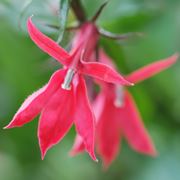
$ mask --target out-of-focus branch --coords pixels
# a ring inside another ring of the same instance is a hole
[[[77,18],[81,23],[85,21],[86,21],[86,15],[81,3],[80,0],[72,0],[71,2],[71,6],[73,11]]]
[[[112,33],[103,29],[104,28],[99,28],[98,30],[100,35],[104,36],[104,37],[116,40],[121,40],[128,39],[135,36],[139,36],[140,37],[144,35],[143,33],[139,32],[132,32],[124,34],[118,34]]]

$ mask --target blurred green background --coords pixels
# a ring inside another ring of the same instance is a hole
[[[82,154],[72,158],[67,155],[72,145],[75,133],[73,128],[63,140],[63,141],[49,151],[45,159],[41,161],[36,132],[37,130],[37,119],[21,128],[6,130],[1,130],[10,120],[20,105],[27,96],[47,82],[52,72],[60,66],[47,55],[37,48],[27,35],[25,22],[31,14],[35,15],[34,20],[42,31],[56,40],[58,36],[58,31],[45,27],[42,23],[47,23],[58,24],[57,14],[58,0],[53,1],[49,0],[33,0],[29,7],[23,10],[26,4],[31,1],[17,0],[0,0],[0,180],[55,180],[59,179],[66,180],[76,179],[81,180],[101,180],[115,180],[119,179],[126,180],[180,180],[180,94],[180,62],[171,68],[160,74],[132,88],[131,89],[144,120],[145,125],[149,131],[154,141],[159,153],[158,158],[153,158],[138,154],[129,148],[125,141],[122,142],[121,151],[117,159],[111,166],[107,172],[102,172],[101,162],[95,163],[91,160],[87,154]],[[111,0],[102,13],[97,23],[98,25],[110,31],[118,33],[135,32],[143,32],[143,37],[138,37],[118,42],[101,38],[101,43],[113,59],[122,73],[128,73],[148,63],[167,57],[180,50],[180,0]],[[99,0],[83,0],[82,2],[88,17],[92,17],[103,1]],[[74,19],[71,13],[69,24]],[[68,43],[64,40],[64,47]]]

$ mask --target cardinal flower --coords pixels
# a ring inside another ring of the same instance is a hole
[[[119,147],[121,138],[125,137],[130,146],[137,152],[147,154],[152,156],[156,156],[156,150],[152,141],[146,129],[143,124],[142,120],[132,96],[129,92],[120,85],[115,85],[108,83],[101,82],[101,91],[93,103],[95,115],[97,120],[96,124],[96,134],[97,150],[103,161],[106,169],[116,157],[119,151]],[[177,61],[178,55],[176,54],[164,60],[161,60],[144,67],[132,73],[125,78],[134,83],[138,83],[152,76],[169,67]],[[77,135],[74,145],[71,151],[71,155],[74,155],[83,151],[84,149],[84,144],[81,135]],[[102,51],[100,53],[100,60],[112,66],[114,66],[110,58]]]
[[[31,121],[41,112],[38,128],[38,136],[41,153],[43,159],[48,149],[54,145],[61,141],[73,124],[75,124],[77,132],[82,137],[85,148],[94,161],[96,158],[94,152],[94,116],[87,95],[87,91],[85,81],[83,76],[86,75],[111,83],[115,83],[125,85],[130,85],[130,83],[114,70],[110,67],[101,63],[89,62],[82,61],[81,58],[82,50],[85,58],[95,48],[98,38],[98,32],[95,25],[93,23],[89,22],[83,24],[75,37],[73,42],[72,49],[69,53],[52,40],[37,29],[29,17],[27,24],[28,31],[31,38],[39,48],[61,63],[65,67],[57,71],[53,74],[47,85],[46,85],[27,98],[15,115],[10,123],[5,128],[19,127]]]

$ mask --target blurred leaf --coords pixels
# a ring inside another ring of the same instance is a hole
[[[70,0],[60,0],[60,7],[58,15],[60,28],[59,31],[59,36],[57,42],[58,43],[60,43],[62,41],[64,34],[64,32],[65,30],[68,17],[68,14],[69,10]]]
[[[29,0],[25,1],[25,2],[21,12],[19,16],[19,22],[18,25],[19,23],[19,28],[21,28],[21,22],[23,17],[25,13],[28,9],[32,2],[32,0]]]
[[[82,180],[86,179],[103,180],[121,179],[128,180],[150,180],[154,179],[163,180],[169,179],[178,180],[180,179],[179,171],[180,161],[179,155],[180,149],[179,141],[180,137],[180,98],[179,93],[180,85],[179,81],[180,73],[180,62],[171,68],[151,79],[129,89],[132,92],[147,128],[150,133],[159,153],[158,158],[153,158],[138,154],[131,149],[123,139],[119,155],[107,172],[103,172],[101,168],[101,159],[98,164],[91,161],[87,154],[85,153],[73,158],[68,156],[68,152],[71,147],[75,133],[71,129],[71,133],[66,136],[62,142],[49,151],[44,161],[41,162],[37,136],[38,117],[33,121],[22,128],[7,130],[2,130],[2,127],[8,123],[26,96],[30,94],[47,82],[52,72],[59,67],[53,60],[49,61],[49,56],[44,53],[31,41],[29,37],[18,29],[18,20],[25,0],[0,0],[0,69],[0,168],[1,180],[37,180],[41,179],[48,180],[55,180],[59,179],[68,180],[75,179]],[[142,38],[135,38],[118,43],[112,40],[102,38],[100,43],[117,65],[117,67],[122,73],[127,74],[147,64],[168,56],[180,50],[180,0],[110,0],[97,22],[98,25],[116,33],[139,31],[146,35]],[[26,21],[29,16],[35,14],[35,21],[42,31],[54,39],[57,37],[57,32],[43,25],[48,24],[59,25],[58,10],[59,0],[32,0],[32,4],[24,13],[22,19],[22,26],[26,33]],[[88,17],[92,17],[99,7],[105,0],[82,0],[86,12]],[[74,22],[74,16],[69,13],[68,23]],[[62,39],[67,41],[71,41],[72,37]]]

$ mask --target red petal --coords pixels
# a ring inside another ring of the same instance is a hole
[[[101,63],[95,62],[89,62],[89,63],[81,61],[82,63],[79,69],[80,72],[87,75],[91,76],[100,80],[107,81],[105,82],[111,83],[125,85],[133,85],[133,84],[124,79],[123,76],[118,73],[109,66]]]
[[[102,48],[99,50],[99,58],[102,63],[106,64],[115,69],[116,67],[114,63],[110,57],[106,54]]]
[[[95,134],[94,116],[91,109],[90,104],[88,100],[87,93],[87,91],[84,79],[81,77],[79,77],[79,84],[78,82],[75,94],[76,92],[76,105],[75,114],[74,118],[76,127],[79,135],[83,138],[84,144],[87,151],[91,157],[92,159],[96,161],[96,158],[94,152],[94,132]]]
[[[28,31],[31,38],[38,47],[51,56],[62,64],[68,66],[70,63],[70,57],[68,53],[55,42],[51,39],[38,30],[32,22],[31,18],[29,18],[27,24]]]
[[[73,147],[72,148],[69,154],[72,156],[74,156],[84,151],[85,149],[84,143],[82,137],[80,135],[76,135],[76,136]]]
[[[176,62],[179,55],[177,54],[174,55],[166,59],[155,62],[144,67],[138,70],[137,70],[129,75],[127,77],[128,81],[135,83],[142,81],[162,71],[168,68]]]
[[[106,168],[109,166],[116,157],[117,156],[119,151],[120,137],[119,114],[118,116],[117,111],[115,106],[114,108],[114,103],[113,99],[106,99],[103,110],[100,117],[99,116],[97,127],[97,138],[98,152],[103,160],[104,166]]]
[[[106,98],[103,93],[99,93],[95,100],[93,101],[92,106],[95,114],[96,120],[96,124],[97,124],[100,117],[104,109],[105,104],[106,100]]]
[[[81,47],[81,52],[83,48],[85,51],[84,58],[88,57],[88,61],[89,59],[89,57],[92,56],[92,52],[93,53],[97,43],[99,36],[99,32],[98,34],[97,28],[95,24],[91,22],[87,22],[83,23],[79,30],[75,35],[75,36],[72,43],[72,49],[76,49],[80,44],[83,44],[83,47]]]
[[[92,105],[95,115],[96,119],[95,117],[95,120],[98,120],[104,108],[104,104],[105,100],[104,96],[101,92],[96,98]],[[75,139],[74,144],[70,152],[70,155],[73,156],[78,155],[76,154],[82,153],[85,149],[84,145],[83,140],[80,135],[77,135]]]
[[[59,88],[64,76],[65,72],[65,70],[59,70],[54,73],[51,78],[47,85],[37,91],[27,98],[21,106],[20,108],[13,118],[13,120],[4,128],[9,128],[18,127],[22,126],[27,123],[34,119],[40,112],[45,105],[51,97],[56,91]]]
[[[40,149],[41,149],[42,159],[43,159],[48,149],[49,149],[60,141],[65,135],[68,131],[72,125],[73,121],[73,115],[74,101],[73,88],[70,90],[63,90],[63,89],[59,87],[59,89],[56,93],[51,99],[43,110],[43,111],[40,118],[38,130],[38,134]]]
[[[152,141],[146,130],[144,126],[141,118],[135,104],[131,95],[127,92],[126,91],[125,99],[125,103],[123,107],[121,108],[119,108],[119,115],[120,119],[121,130],[126,139],[133,149],[141,153],[143,153],[148,154],[153,156],[156,155],[156,151]]]

